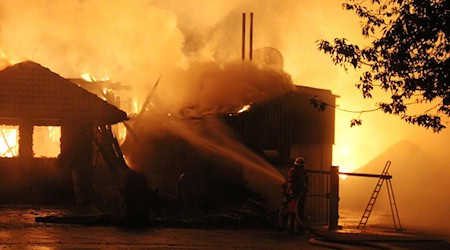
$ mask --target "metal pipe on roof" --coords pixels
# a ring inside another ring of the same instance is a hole
[[[250,15],[250,29],[249,34],[250,32],[249,51],[249,57],[250,61],[252,61],[253,55],[253,12],[251,12]]]
[[[246,13],[242,13],[242,60],[245,60],[245,32],[246,34],[245,30],[246,18]]]

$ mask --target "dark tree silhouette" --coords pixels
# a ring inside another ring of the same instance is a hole
[[[372,98],[372,92],[374,88],[379,88],[391,94],[390,102],[378,102],[379,109],[386,113],[397,115],[406,122],[433,129],[436,133],[446,127],[440,118],[449,118],[450,114],[449,56],[449,29],[448,25],[449,15],[449,0],[347,0],[343,5],[344,9],[354,11],[362,21],[362,35],[371,40],[371,44],[363,48],[355,44],[351,44],[344,38],[337,38],[332,42],[321,40],[317,41],[318,49],[331,56],[334,63],[343,67],[347,70],[348,68],[363,69],[356,87],[360,89],[364,98]],[[412,114],[408,109],[409,104],[426,104],[422,111],[417,114]]]

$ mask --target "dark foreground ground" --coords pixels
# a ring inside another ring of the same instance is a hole
[[[301,236],[297,235],[290,235],[285,232],[279,232],[269,228],[249,229],[199,228],[192,228],[186,227],[180,228],[156,226],[136,228],[113,226],[83,225],[35,222],[35,217],[50,216],[61,216],[66,214],[67,210],[59,208],[20,206],[1,206],[0,211],[0,247],[4,249],[112,249],[144,249],[148,248],[161,249],[331,249],[450,249],[448,242],[444,239],[436,237],[406,233],[397,233],[384,229],[371,228],[362,233],[349,229],[337,231],[330,231],[318,228]]]

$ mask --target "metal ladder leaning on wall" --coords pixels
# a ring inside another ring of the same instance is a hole
[[[387,161],[385,166],[376,185],[371,197],[361,219],[357,228],[361,230],[364,229],[368,221],[370,215],[373,209],[378,196],[381,190],[381,188],[385,180],[387,181],[387,187],[391,211],[393,219],[394,225],[396,231],[403,231],[401,224],[397,207],[393,190],[392,182],[391,181],[391,177],[388,172],[392,161]]]

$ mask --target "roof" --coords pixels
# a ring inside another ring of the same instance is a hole
[[[315,88],[306,86],[299,85],[295,85],[295,89],[293,92],[298,94],[302,94],[312,96],[323,97],[327,97],[336,98],[337,96],[332,94],[331,90]]]
[[[261,103],[253,104],[249,110],[251,113],[268,111],[266,110],[271,107],[281,103],[287,104],[289,100],[295,100],[295,105],[303,105],[302,108],[303,109],[307,108],[314,111],[314,112],[319,110],[313,107],[311,103],[311,99],[316,99],[324,102],[333,106],[335,105],[335,100],[337,96],[332,94],[331,90],[322,89],[303,86],[296,85],[294,90],[287,92],[282,95],[273,98],[267,101]],[[243,107],[238,107],[234,113],[226,113],[225,115],[234,117],[245,116],[250,112],[236,112]]]
[[[333,106],[335,105],[335,100],[336,96],[329,90],[300,86],[296,86],[295,90],[286,93],[263,103],[255,104],[247,111],[223,117],[238,133],[246,141],[251,145],[264,146],[264,149],[273,149],[281,145],[302,144],[334,144],[335,111],[334,108],[329,107],[322,111],[314,107],[311,103],[311,99],[317,98]]]
[[[127,120],[127,114],[123,111],[101,99],[67,79],[32,61],[26,61],[6,68],[0,72],[0,118],[16,118],[47,119],[70,120],[89,120],[99,124],[113,124],[122,121]]]

